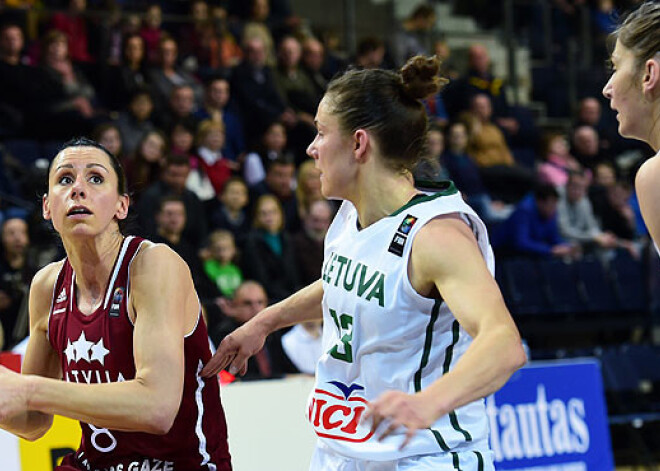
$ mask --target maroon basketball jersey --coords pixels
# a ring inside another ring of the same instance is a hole
[[[224,412],[221,405],[218,381],[215,377],[207,379],[200,376],[201,369],[211,356],[206,327],[200,311],[199,319],[195,329],[185,337],[185,371],[183,396],[179,410],[171,430],[165,435],[110,430],[81,422],[82,438],[79,450],[74,454],[66,456],[61,466],[89,471],[98,470],[154,470],[187,471],[191,470],[222,471],[231,470]],[[108,284],[103,304],[91,315],[83,315],[77,307],[74,271],[68,260],[65,260],[54,288],[48,335],[51,345],[59,354],[64,381],[79,383],[102,383],[126,381],[135,378],[135,364],[133,354],[133,337],[134,327],[128,313],[128,298],[130,294],[129,266],[145,239],[128,236],[123,243]]]

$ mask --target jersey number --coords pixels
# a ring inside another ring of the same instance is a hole
[[[330,349],[329,354],[334,358],[349,363],[353,363],[353,357],[351,344],[353,332],[353,317],[347,314],[338,315],[333,309],[328,309],[339,331],[340,338],[337,344]]]

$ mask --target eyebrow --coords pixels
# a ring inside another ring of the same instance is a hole
[[[88,163],[85,168],[88,168],[99,167],[103,169],[107,172],[109,172],[107,168],[101,164],[97,163]],[[74,168],[73,164],[62,164],[55,169],[59,170],[63,168],[67,168],[71,169]]]

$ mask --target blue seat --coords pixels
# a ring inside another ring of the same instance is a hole
[[[569,314],[585,312],[586,305],[579,289],[575,267],[572,263],[567,263],[561,260],[550,259],[539,261],[539,267],[548,295],[550,301],[549,306],[550,312],[560,314]]]
[[[613,281],[614,287],[614,291],[620,310],[628,312],[645,312],[649,310],[645,276],[642,263],[625,254],[620,254],[610,262],[610,275]]]
[[[618,303],[616,298],[606,271],[602,263],[596,259],[584,259],[579,261],[575,262],[576,273],[578,278],[578,285],[585,299],[587,311],[593,313],[609,313],[618,311]]]
[[[544,290],[544,284],[539,271],[535,260],[521,258],[519,259],[502,260],[502,274],[507,290],[505,297],[508,303],[509,308],[514,315],[520,315],[543,314],[549,312],[548,299]]]

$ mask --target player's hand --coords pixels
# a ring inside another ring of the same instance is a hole
[[[379,427],[384,430],[377,435],[378,441],[382,440],[401,427],[406,428],[406,436],[400,447],[401,450],[410,442],[417,430],[429,428],[435,420],[437,412],[424,395],[420,394],[409,394],[399,391],[387,391],[369,405],[369,409],[365,414],[363,420],[372,420],[372,432],[376,433]]]
[[[27,411],[27,398],[25,377],[0,365],[0,423],[1,423],[17,414],[22,413]]]
[[[221,342],[215,354],[205,366],[201,372],[202,376],[207,377],[213,376],[223,369],[227,369],[233,375],[244,375],[247,371],[247,362],[250,357],[254,355],[262,349],[265,343],[266,335],[259,330],[257,322],[247,322],[225,337]]]

